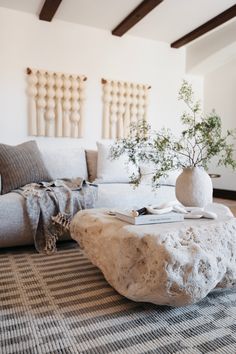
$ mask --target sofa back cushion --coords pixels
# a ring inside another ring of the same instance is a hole
[[[87,180],[88,176],[86,163],[85,150],[73,141],[68,142],[66,141],[52,141],[48,142],[42,141],[38,141],[38,145],[42,156],[43,161],[48,171],[53,179],[68,178],[75,178],[80,177]]]
[[[110,152],[111,147],[114,142],[110,140],[102,141],[97,142],[98,157],[97,160],[97,178],[95,182],[100,183],[126,183],[130,182],[130,177],[133,173],[138,173],[134,165],[128,162],[128,158],[124,155],[120,156],[118,159],[112,160],[109,158]]]
[[[29,141],[16,146],[0,144],[0,164],[1,186],[1,194],[5,194],[15,189],[25,185],[33,182],[50,181],[51,177],[46,168],[43,162],[42,157],[35,141]]]
[[[141,182],[141,184],[152,184],[152,180],[153,174],[154,174],[156,169],[154,165],[150,163],[151,164],[143,164],[140,166],[140,170],[142,175]],[[176,181],[178,177],[182,171],[180,170],[173,170],[175,171],[170,171],[167,173],[167,177],[161,177],[159,180],[159,184],[161,185],[174,186],[176,185]]]
[[[87,165],[88,175],[88,179],[90,182],[94,182],[97,177],[97,166],[98,152],[95,150],[86,150],[86,157]]]

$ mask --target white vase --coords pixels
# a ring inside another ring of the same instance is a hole
[[[204,169],[205,168],[199,167],[188,167],[190,168],[185,168],[179,176],[176,181],[176,197],[184,206],[205,207],[207,204],[212,203],[213,189],[212,183],[211,179]]]

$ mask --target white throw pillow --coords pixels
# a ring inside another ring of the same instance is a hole
[[[114,142],[110,140],[102,141],[97,142],[98,157],[97,164],[97,179],[94,181],[97,183],[126,183],[130,182],[130,176],[137,171],[134,165],[131,163],[128,164],[128,158],[124,155],[117,159],[113,160],[109,159],[110,149]]]
[[[87,180],[88,179],[86,159],[85,155],[85,151],[82,147],[78,146],[73,143],[69,144],[64,142],[58,143],[59,142],[53,143],[37,142],[45,165],[52,179],[69,178],[75,178],[79,177],[83,178]]]

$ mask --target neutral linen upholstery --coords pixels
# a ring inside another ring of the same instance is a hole
[[[96,150],[86,150],[86,157],[88,173],[88,178],[90,182],[93,182],[97,177],[97,164],[98,154]]]
[[[26,207],[25,198],[21,195],[15,192],[11,192],[0,196],[0,248],[16,246],[33,244],[33,232],[30,225],[30,221],[28,215]],[[63,237],[62,240],[67,238]]]
[[[135,189],[133,185],[126,183],[103,183],[98,185],[98,198],[95,204],[96,208],[104,207],[112,209],[139,208],[152,204],[153,205],[159,205],[166,202],[176,200],[175,193],[175,187],[171,186],[162,186],[154,191],[151,185],[141,185]]]
[[[153,203],[158,204],[166,201],[175,199],[175,188],[171,187],[161,187],[154,192],[153,191],[150,185],[143,185],[135,189],[129,183],[104,183],[98,185],[98,198],[96,202],[96,207],[119,208],[126,208],[136,206],[143,206],[144,203],[148,204]],[[0,248],[21,245],[33,244],[33,233],[30,228],[24,198],[20,195],[13,192],[0,196]],[[97,151],[87,151],[86,154],[87,159],[88,173],[92,182],[95,178],[96,172]]]
[[[13,192],[0,196],[0,247],[8,247],[21,245],[32,244],[33,240],[32,231],[30,225],[29,219],[26,211],[25,200],[22,196]]]
[[[124,154],[117,159],[112,160],[109,158],[111,145],[115,142],[108,140],[106,141],[101,141],[97,142],[98,155],[97,166],[97,176],[96,183],[128,183],[132,174],[136,172],[136,169],[133,164],[129,163],[127,158]]]
[[[175,199],[175,187],[163,186],[153,193],[151,186],[143,185],[134,190],[130,184],[113,183],[108,184],[102,184],[98,185],[98,198],[95,204],[95,207],[106,207],[111,209],[116,208],[131,208],[135,206],[140,207],[144,205],[152,203],[155,204],[160,204]],[[27,215],[24,196],[23,197],[15,192],[0,196],[0,248],[21,245],[33,244],[33,233],[29,225],[29,219]]]
[[[69,144],[62,141],[58,142],[52,141],[51,143],[47,142],[43,142],[39,141],[41,142],[37,142],[41,153],[43,161],[49,173],[53,180],[63,178],[76,178],[80,177],[86,180],[88,179],[85,151],[84,148],[79,146],[74,143]]]
[[[16,146],[12,146],[3,144],[0,144],[0,166],[1,182],[2,186],[1,193],[5,194],[17,188],[25,185],[29,183],[34,182],[49,181],[51,178],[44,164],[39,150],[35,141],[29,141]]]

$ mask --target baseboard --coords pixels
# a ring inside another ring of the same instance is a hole
[[[214,187],[213,192],[213,197],[218,198],[233,200],[236,200],[236,191],[220,189],[215,189]]]

